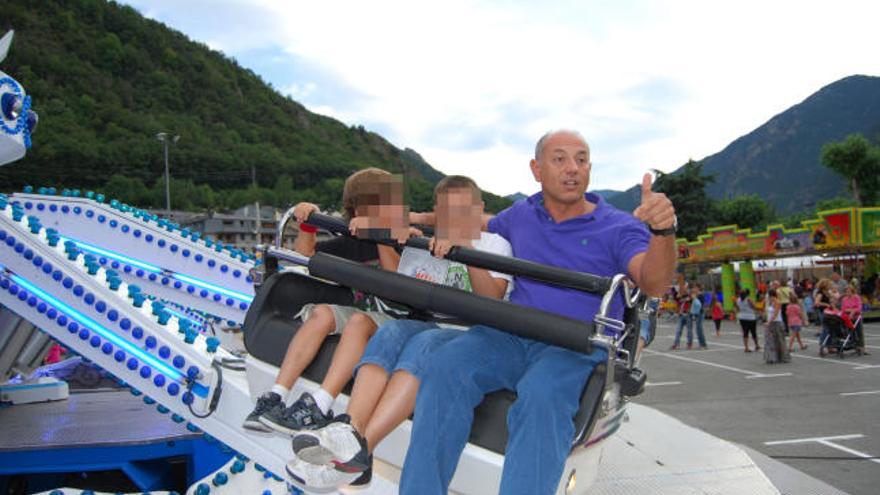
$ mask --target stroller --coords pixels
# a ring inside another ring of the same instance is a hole
[[[825,349],[833,349],[841,359],[845,356],[845,352],[854,351],[857,355],[861,355],[861,349],[857,329],[861,322],[861,314],[853,321],[847,315],[828,312],[826,311],[823,316],[825,324],[828,330],[824,337],[820,343],[820,354],[823,358],[826,353]]]

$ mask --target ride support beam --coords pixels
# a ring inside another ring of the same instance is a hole
[[[754,300],[757,296],[757,288],[753,266],[751,260],[747,260],[740,263],[740,285],[742,289],[749,289],[750,297]]]
[[[733,265],[730,262],[722,264],[721,269],[721,280],[722,284],[723,306],[725,312],[728,313],[732,312],[734,308],[733,304],[736,297],[735,292],[735,274]]]

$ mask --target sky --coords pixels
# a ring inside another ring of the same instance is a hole
[[[722,150],[726,145],[832,82],[852,74],[880,75],[880,28],[880,1],[624,1],[575,0],[521,1],[421,1],[128,0],[138,11],[226,54],[314,112],[377,132],[399,148],[413,148],[442,173],[470,175],[484,189],[503,195],[539,190],[528,168],[538,137],[552,129],[577,129],[589,141],[592,155],[591,189],[625,189],[640,183],[643,173],[655,168],[670,173],[691,158],[698,160]]]

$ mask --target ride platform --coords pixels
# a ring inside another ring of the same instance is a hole
[[[211,473],[228,461],[233,454],[222,452],[217,443],[207,441],[203,434],[188,431],[184,424],[175,423],[169,415],[157,415],[155,406],[148,405],[127,391],[102,391],[70,394],[69,400],[0,407],[0,477],[11,475],[42,475],[120,470],[142,491],[166,488],[174,471],[174,464],[186,463],[186,487]]]

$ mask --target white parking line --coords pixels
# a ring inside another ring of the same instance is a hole
[[[810,443],[815,442],[847,453],[880,464],[880,460],[869,454],[837,444],[832,440],[845,440],[863,438],[863,434],[846,435],[826,437],[818,437],[769,442],[764,442],[764,444],[769,446],[776,445],[782,445],[802,443]]]
[[[791,356],[801,359],[815,360],[828,363],[834,363],[851,367],[851,368],[856,370],[865,369],[869,369],[880,366],[872,365],[867,365],[839,359],[832,359],[834,356],[823,358],[822,357],[805,355],[801,353],[790,353]],[[742,346],[722,343],[720,342],[712,342],[711,345],[737,349],[742,350]],[[665,335],[660,337],[671,339],[675,338],[673,336]]]
[[[744,377],[747,379],[766,378],[771,377],[790,376],[794,375],[790,372],[785,373],[765,374],[757,374]]]
[[[836,440],[845,440],[863,438],[864,434],[850,434],[846,435],[823,437],[814,437],[795,439],[778,441],[764,442],[764,445],[772,446],[773,445],[780,445],[801,443],[818,442]]]
[[[761,378],[783,376],[791,376],[791,373],[766,374],[724,365],[707,361],[681,356],[673,354],[645,349],[643,352],[650,355],[657,355],[694,363],[701,364],[731,371],[746,375],[746,378]]]
[[[852,396],[863,395],[880,394],[880,390],[876,390],[872,391],[851,392],[847,393],[841,393],[838,395],[845,396]]]
[[[647,382],[645,387],[660,386],[667,386],[680,385],[683,383],[680,381],[671,381],[667,382]]]

